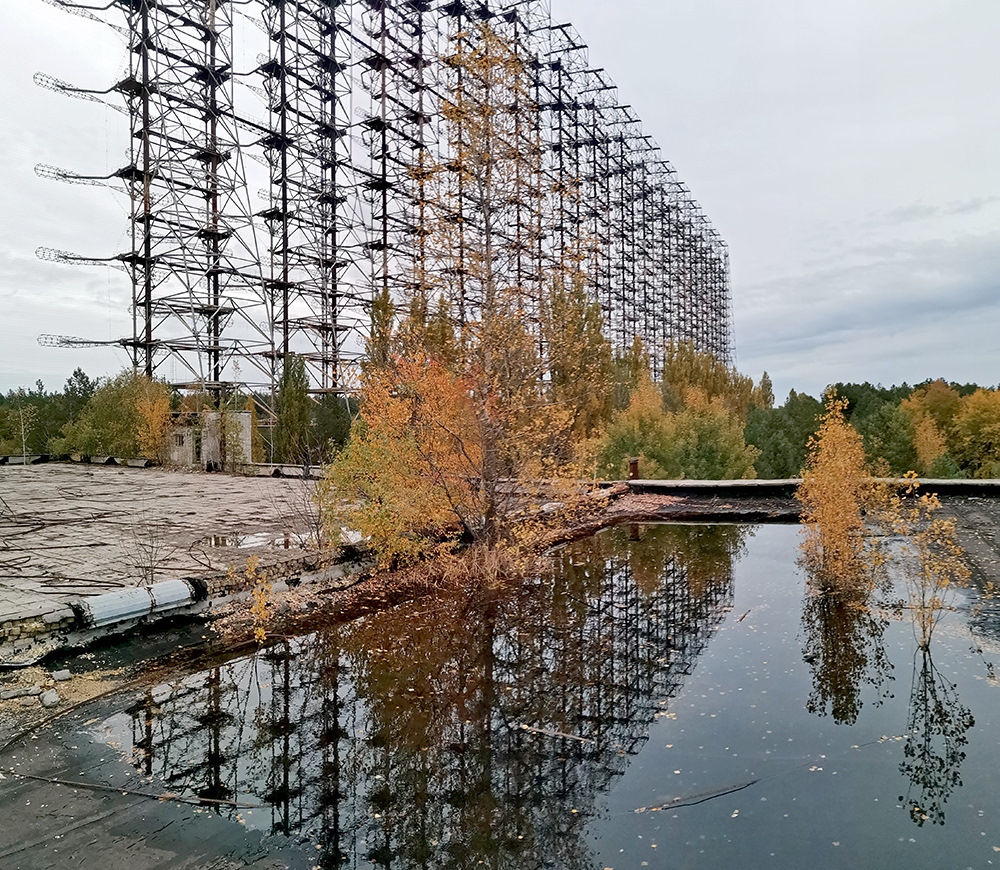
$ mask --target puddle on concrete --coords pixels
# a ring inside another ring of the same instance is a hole
[[[205,536],[195,543],[204,547],[221,548],[242,548],[272,547],[286,549],[308,549],[314,545],[315,538],[306,534],[292,533],[287,533],[276,535],[272,533],[238,535],[233,534]]]
[[[292,866],[379,868],[492,867],[591,870],[651,867],[985,867],[1000,860],[995,761],[1000,744],[1000,693],[991,664],[1000,664],[1000,647],[969,629],[969,616],[985,617],[972,598],[939,626],[929,654],[919,654],[908,622],[815,604],[797,571],[797,528],[688,525],[617,529],[561,550],[554,575],[516,594],[430,597],[306,636],[278,640],[253,655],[220,656],[211,666],[151,689],[80,723],[96,747],[114,747],[118,779],[208,802],[200,810],[228,835]]]

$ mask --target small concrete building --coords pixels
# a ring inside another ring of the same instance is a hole
[[[252,461],[252,414],[247,411],[236,412],[228,411],[223,415],[213,410],[204,410],[197,415],[196,422],[180,423],[174,426],[170,435],[168,460],[171,465],[190,468],[197,467],[207,470],[236,470]]]
[[[196,466],[195,435],[195,427],[191,425],[174,425],[169,436],[167,460],[168,465],[187,468]]]

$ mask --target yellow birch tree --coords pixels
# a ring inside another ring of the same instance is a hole
[[[810,573],[818,580],[821,590],[867,594],[874,586],[874,568],[881,564],[880,554],[865,533],[865,508],[873,504],[875,496],[874,481],[867,470],[862,438],[844,418],[847,401],[833,396],[827,398],[824,415],[818,431],[810,442],[808,459],[796,497],[801,503],[805,537],[801,547]]]

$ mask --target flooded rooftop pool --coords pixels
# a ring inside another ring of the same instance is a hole
[[[430,597],[306,636],[273,640],[255,655],[219,656],[210,668],[77,714],[53,735],[16,751],[16,770],[61,769],[64,779],[106,777],[117,787],[187,796],[196,809],[145,800],[146,813],[189,826],[191,843],[174,827],[169,846],[178,855],[216,856],[238,866],[389,868],[614,868],[840,867],[919,868],[1000,866],[996,765],[1000,740],[1000,688],[992,664],[1000,665],[994,606],[970,589],[936,629],[929,652],[920,652],[905,611],[842,608],[808,594],[798,563],[796,526],[665,525],[619,528],[560,550],[553,574],[516,593]]]

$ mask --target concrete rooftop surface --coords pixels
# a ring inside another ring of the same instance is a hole
[[[154,469],[52,463],[26,466],[0,466],[0,623],[9,612],[42,612],[46,607],[122,587],[211,573],[232,567],[242,570],[251,553],[271,562],[300,549],[316,529],[316,513],[310,497],[314,484],[305,480],[233,476]]]

